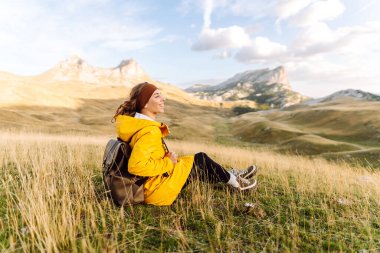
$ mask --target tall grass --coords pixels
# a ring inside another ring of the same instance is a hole
[[[258,174],[259,186],[257,190],[245,193],[237,192],[224,185],[207,185],[195,183],[186,187],[171,207],[158,207],[145,205],[129,206],[122,208],[115,207],[106,197],[101,174],[101,161],[107,137],[57,136],[41,134],[22,134],[11,132],[5,132],[0,135],[0,175],[0,251],[90,252],[109,251],[203,251],[208,252],[233,251],[336,251],[380,250],[380,174],[344,164],[329,163],[323,160],[275,154],[270,152],[221,146],[209,143],[204,144],[187,142],[169,141],[168,146],[182,155],[204,151],[226,166],[245,167],[254,162],[261,168]]]

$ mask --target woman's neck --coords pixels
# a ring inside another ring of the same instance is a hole
[[[151,116],[141,112],[141,113],[136,112],[135,118],[146,119],[150,120],[155,121],[155,115]]]
[[[154,120],[155,120],[156,116],[156,114],[154,114],[146,110],[142,110],[141,113],[142,114]]]

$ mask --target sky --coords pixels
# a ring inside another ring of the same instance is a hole
[[[217,84],[242,71],[285,66],[292,89],[310,97],[321,97],[343,89],[359,89],[380,95],[380,0],[183,0],[175,1],[163,0],[159,1],[149,0],[64,0],[60,1],[46,0],[0,0],[0,70],[22,75],[38,75],[72,55],[78,55],[93,66],[109,68],[115,67],[124,59],[134,58],[153,79],[175,85],[183,88],[193,84]]]

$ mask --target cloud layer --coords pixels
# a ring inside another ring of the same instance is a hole
[[[162,28],[145,20],[141,21],[141,17],[147,7],[141,6],[137,3],[130,2],[115,7],[115,2],[108,0],[86,0],[57,2],[30,0],[17,0],[2,2],[0,10],[0,47],[8,49],[2,53],[2,57],[9,58],[7,62],[0,63],[0,69],[12,68],[12,65],[17,65],[21,70],[24,66],[19,59],[24,59],[27,65],[35,65],[35,69],[29,67],[30,73],[41,69],[41,65],[49,67],[54,63],[72,54],[78,54],[91,61],[101,58],[108,54],[118,52],[122,54],[127,51],[143,48],[159,42],[156,38]],[[39,52],[39,57],[35,57],[36,52]]]
[[[33,0],[15,0],[0,2],[0,69],[20,74],[37,74],[49,68],[55,63],[72,54],[78,54],[93,64],[106,67],[114,66],[124,58],[135,57],[150,75],[172,83],[187,82],[194,78],[202,80],[227,77],[248,68],[253,69],[283,65],[288,69],[290,79],[295,89],[307,95],[315,96],[327,94],[337,87],[371,89],[380,93],[380,73],[377,69],[380,64],[380,1],[376,0],[193,0],[182,0],[178,6],[170,2],[156,2],[148,0],[69,0],[65,1]]]
[[[365,69],[357,59],[373,54],[379,56],[380,46],[380,22],[368,22],[347,26],[331,26],[332,22],[342,18],[347,8],[342,0],[280,0],[270,1],[264,6],[261,1],[253,0],[248,2],[244,0],[227,1],[209,0],[199,2],[199,7],[204,10],[204,26],[198,38],[192,45],[193,50],[223,50],[215,55],[227,56],[225,52],[229,52],[228,56],[234,58],[238,61],[247,64],[271,65],[276,64],[281,64],[287,67],[297,82],[311,82],[328,84],[340,82],[353,83],[363,77],[369,85],[373,86],[380,76],[372,70],[379,62],[373,59],[374,55],[366,60]],[[253,22],[264,18],[273,20],[272,26],[276,28],[277,34],[264,31],[251,34],[245,28],[236,25],[225,27],[216,27],[212,22],[212,14],[218,12],[223,8],[226,16],[231,15],[245,16],[247,10],[258,17]],[[270,37],[280,37],[285,38],[278,41]],[[374,1],[370,1],[370,6],[374,5]],[[221,60],[228,57],[217,57]],[[361,12],[368,8],[361,8]]]

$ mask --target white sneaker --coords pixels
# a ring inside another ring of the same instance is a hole
[[[231,173],[237,177],[240,177],[245,179],[249,179],[256,175],[258,169],[257,166],[253,165],[251,165],[246,169],[240,170],[242,169],[233,169],[229,171]]]
[[[258,180],[254,179],[251,181],[247,179],[241,177],[237,177],[237,182],[238,180],[239,186],[237,187],[235,187],[242,191],[244,190],[251,189],[255,188],[257,185],[257,181]]]

